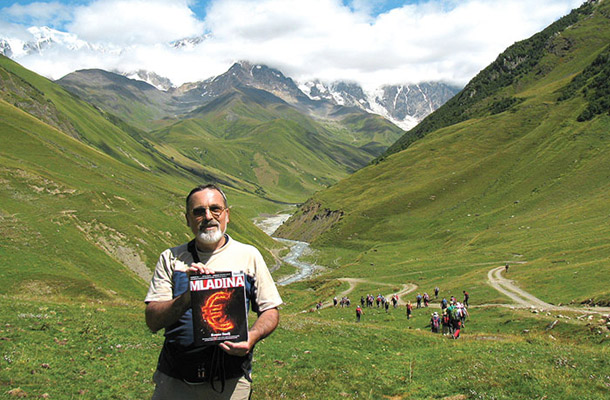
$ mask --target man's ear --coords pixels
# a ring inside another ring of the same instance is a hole
[[[185,215],[186,225],[190,227],[190,223],[188,213],[185,213]]]
[[[230,209],[228,208],[226,209],[227,217],[227,225],[230,221]]]

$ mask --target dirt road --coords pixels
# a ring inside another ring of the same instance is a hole
[[[337,295],[338,300],[345,296],[349,297],[349,295],[356,287],[358,283],[365,284],[373,284],[383,286],[395,286],[395,284],[384,283],[380,282],[375,282],[363,279],[357,278],[339,278],[339,280],[349,283],[349,288],[342,292]],[[393,294],[397,294],[399,297],[398,305],[405,305],[407,302],[400,300],[403,295],[407,294],[416,290],[418,285],[410,284],[403,284],[402,288],[399,292],[383,295],[389,300]],[[332,301],[328,301],[322,303],[322,308],[332,306]],[[352,303],[361,301],[359,299],[351,299]]]
[[[546,310],[560,310],[591,313],[610,313],[610,307],[578,307],[558,306],[544,302],[536,297],[516,286],[513,281],[506,278],[501,274],[505,269],[504,265],[494,268],[488,272],[488,283],[495,289],[509,297],[515,302],[517,306],[528,308],[534,308]]]

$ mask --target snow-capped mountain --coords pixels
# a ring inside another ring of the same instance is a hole
[[[171,47],[179,49],[192,49],[196,47],[206,40],[211,36],[207,33],[206,35],[191,37],[178,40],[171,42],[170,45]]]
[[[226,73],[197,82],[185,84],[178,88],[168,79],[146,69],[114,71],[127,77],[149,83],[160,90],[176,92],[194,103],[210,100],[226,92],[227,88],[237,85],[245,85],[270,92],[287,102],[308,111],[312,114],[324,117],[335,111],[332,106],[356,107],[365,111],[381,115],[407,131],[458,92],[460,88],[437,82],[432,82],[408,85],[389,85],[366,91],[356,83],[342,82],[325,83],[318,81],[297,83],[278,70],[264,65],[252,64],[244,61],[234,64]],[[116,54],[131,51],[127,48],[115,48],[89,43],[80,39],[76,35],[59,31],[46,27],[32,27],[28,29],[29,38],[2,37],[0,32],[0,53],[17,61],[22,57],[32,54],[42,54],[55,49],[110,54]],[[166,45],[176,50],[190,51],[209,38],[205,35],[171,42]]]
[[[314,100],[326,99],[340,105],[359,107],[366,111],[384,116],[402,128],[408,130],[459,92],[460,88],[439,82],[430,82],[406,85],[389,85],[367,91],[356,83],[336,82],[326,85],[318,81],[304,83],[299,86],[301,90]]]
[[[119,71],[113,71],[124,76],[130,79],[142,81],[146,82],[160,90],[167,91],[175,87],[170,79],[161,76],[153,72],[141,69],[139,70],[126,73]]]
[[[176,91],[191,101],[208,101],[221,95],[231,88],[238,86],[248,86],[267,91],[291,104],[307,110],[314,115],[326,116],[333,111],[333,106],[355,107],[370,113],[381,115],[403,129],[408,130],[455,95],[461,89],[442,83],[423,83],[415,85],[403,85],[385,86],[368,92],[356,83],[336,82],[326,85],[319,81],[307,82],[298,84],[278,70],[262,65],[242,61],[234,64],[226,73],[201,82],[185,84]]]
[[[226,73],[198,82],[182,85],[178,90],[178,92],[193,99],[198,98],[204,101],[213,99],[225,93],[232,88],[240,86],[245,86],[263,90],[271,93],[291,104],[297,104],[297,103],[310,100],[298,87],[296,83],[278,70],[262,65],[252,64],[246,61],[236,62]]]
[[[76,35],[59,31],[48,27],[31,27],[26,30],[32,36],[25,41],[21,38],[9,37],[0,38],[0,53],[8,57],[17,59],[24,56],[34,53],[42,53],[47,50],[57,47],[61,47],[73,51],[84,49],[96,51],[100,51],[104,50],[100,46],[96,46],[80,39]]]

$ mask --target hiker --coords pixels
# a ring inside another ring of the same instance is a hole
[[[418,293],[416,297],[417,304],[416,308],[421,308],[422,297],[420,293]]]
[[[449,334],[453,336],[454,330],[454,318],[453,320],[454,311],[456,304],[452,302],[450,302],[446,310],[445,311],[447,314],[449,318]]]
[[[507,273],[509,269],[509,263],[506,263],[505,266],[505,272]]]
[[[464,299],[463,304],[467,309],[468,305],[469,295],[464,289],[463,293],[464,295]]]
[[[406,306],[407,319],[409,319],[411,318],[412,310],[413,307],[410,301],[409,300]]]
[[[429,302],[430,298],[428,294],[426,293],[424,293],[423,298],[424,302],[424,306],[427,307],[429,306]]]
[[[431,317],[430,324],[431,322],[431,330],[433,333],[437,333],[439,332],[439,328],[441,324],[441,320],[437,312],[434,312]]]
[[[434,291],[435,295],[435,299],[439,298],[438,297],[439,292],[439,288],[437,287],[435,287]]]
[[[458,303],[459,313],[460,318],[461,322],[461,327],[462,329],[465,328],[465,321],[469,314],[465,305]]]
[[[363,297],[362,295],[360,301],[361,307],[364,307],[365,303],[364,295]]]
[[[333,306],[336,307],[338,303],[338,300],[336,296],[333,298]]]
[[[361,316],[363,314],[363,310],[362,310],[361,306],[358,305],[356,309],[356,312],[357,322],[360,322]]]
[[[442,334],[445,335],[449,334],[451,329],[450,328],[450,318],[448,312],[445,310],[443,310],[441,318],[442,330]]]
[[[385,301],[385,304],[384,305],[386,313],[388,312],[389,308],[389,301]]]
[[[316,310],[320,310],[321,307],[322,309],[322,303],[321,301],[317,303],[316,306]]]
[[[392,297],[393,308],[396,308],[397,307],[398,299],[398,295],[396,294],[395,293]]]
[[[448,307],[448,303],[446,299],[447,298],[443,298],[441,302],[441,309],[444,310]]]
[[[279,323],[278,307],[283,303],[261,253],[253,246],[244,244],[225,234],[230,214],[225,194],[218,186],[209,184],[196,187],[186,197],[186,221],[195,238],[189,242],[163,251],[160,256],[145,299],[145,318],[148,328],[153,332],[165,329],[165,339],[153,378],[156,385],[152,399],[185,399],[216,398],[249,399],[251,392],[251,375],[252,353],[257,342],[271,334]],[[247,341],[237,342],[224,341],[214,345],[195,347],[189,281],[189,274],[211,274],[217,271],[245,271],[246,299],[258,316],[249,330]]]
[[[452,339],[458,339],[460,334],[461,326],[461,313],[460,308],[457,304],[453,304],[448,307],[448,309],[452,331]]]

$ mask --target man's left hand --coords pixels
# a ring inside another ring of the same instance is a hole
[[[248,354],[250,350],[250,347],[248,341],[236,342],[238,343],[230,342],[223,342],[219,344],[219,347],[229,354],[234,356],[238,356],[242,357]]]

